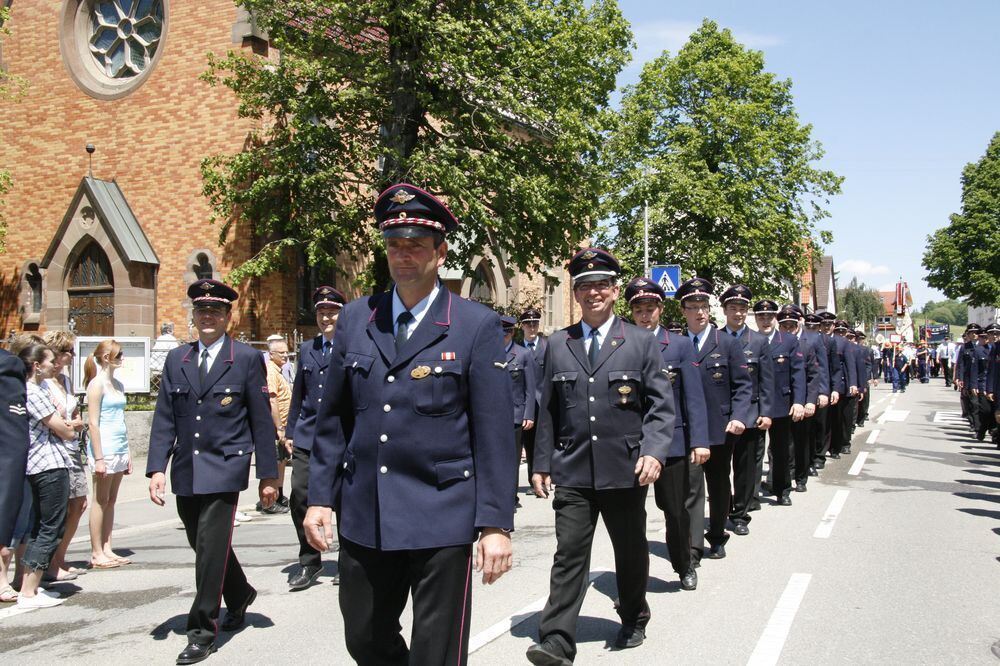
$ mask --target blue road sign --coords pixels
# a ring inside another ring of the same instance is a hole
[[[651,267],[650,279],[658,284],[664,291],[667,297],[671,297],[676,293],[679,282],[680,274],[680,265],[660,265]]]

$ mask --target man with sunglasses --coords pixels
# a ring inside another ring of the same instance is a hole
[[[165,471],[169,461],[171,469],[171,490],[176,496],[177,510],[195,554],[195,596],[187,621],[188,646],[178,655],[177,664],[192,664],[205,660],[215,649],[221,599],[226,601],[227,615],[220,630],[233,631],[244,625],[247,608],[256,599],[257,591],[250,585],[230,544],[239,493],[247,488],[252,453],[255,457],[261,505],[269,508],[277,498],[276,429],[272,421],[264,362],[260,352],[226,335],[237,293],[227,285],[207,278],[194,282],[188,290],[199,340],[170,351],[166,358],[150,438],[146,475],[150,478],[149,497],[158,506],[164,506]]]
[[[645,505],[649,485],[656,481],[669,454],[674,432],[674,406],[672,392],[654,335],[614,316],[614,305],[619,295],[620,264],[610,253],[597,247],[580,250],[568,263],[574,298],[581,308],[581,321],[550,336],[545,362],[546,374],[537,433],[532,484],[538,497],[549,497],[555,484],[554,500],[557,545],[550,577],[550,594],[540,617],[539,642],[528,649],[527,658],[534,664],[569,664],[576,657],[576,624],[588,586],[591,549],[599,515],[603,518],[614,549],[621,625],[613,644],[620,649],[642,645],[650,613],[646,598],[649,562]]]

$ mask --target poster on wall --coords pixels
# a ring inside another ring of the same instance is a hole
[[[84,363],[102,341],[112,339],[121,346],[122,365],[115,370],[114,377],[123,384],[125,393],[150,393],[150,337],[113,337],[94,336],[92,337],[77,337],[73,370],[73,385],[76,393],[83,393],[87,389],[83,383],[84,375]]]

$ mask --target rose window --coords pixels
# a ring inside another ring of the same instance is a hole
[[[163,29],[163,5],[161,0],[114,0],[94,3],[90,19],[91,28],[89,42],[89,49],[96,63],[105,75],[113,79],[126,79],[140,74],[148,68],[159,45]]]

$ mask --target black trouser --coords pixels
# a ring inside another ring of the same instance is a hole
[[[975,411],[972,407],[972,395],[970,391],[964,387],[960,394],[960,403],[963,417],[967,419],[972,427],[975,427],[974,418],[973,414]]]
[[[943,358],[940,362],[941,371],[943,372],[946,387],[951,385],[950,364],[949,360]]]
[[[840,396],[838,403],[834,406],[833,417],[832,435],[830,447],[831,454],[839,454],[846,448],[850,446],[852,428],[855,416],[855,398],[851,396]]]
[[[709,510],[709,529],[704,538],[711,546],[724,545],[730,536],[725,530],[732,499],[732,490],[730,480],[734,447],[739,436],[727,434],[725,444],[710,446],[711,455],[708,461],[701,466],[704,476],[704,484],[699,483],[697,489],[692,487],[691,492],[703,495],[707,485]],[[696,520],[693,514],[692,521]]]
[[[986,394],[982,392],[973,397],[973,405],[974,409],[977,413],[976,426],[976,433],[978,438],[982,439],[989,430],[996,424],[993,415],[994,411],[991,403]]]
[[[533,461],[535,437],[537,430],[537,426],[527,431],[522,431],[520,443],[525,455],[527,466],[527,474],[529,489],[531,485],[531,477],[533,473]],[[517,463],[520,464],[520,458]]]
[[[184,526],[189,544],[195,552],[195,596],[188,616],[187,631],[189,642],[205,644],[215,641],[221,600],[225,600],[228,609],[244,604],[253,590],[249,584],[231,546],[233,525],[239,494],[238,492],[176,497],[177,512]]]
[[[47,570],[51,563],[51,558],[57,549],[64,534],[70,485],[68,468],[53,468],[26,476],[31,490],[34,520],[23,558],[24,567],[30,571]]]
[[[772,425],[768,431],[771,466],[771,488],[775,497],[780,499],[789,495],[791,488],[792,434],[792,420],[790,416],[772,419]]]
[[[816,415],[811,419],[812,423],[812,433],[810,445],[813,463],[813,467],[822,467],[825,463],[825,458],[829,448],[830,440],[829,438],[831,414],[833,414],[834,407],[829,406],[822,408],[817,407]]]
[[[290,513],[299,543],[299,564],[303,567],[311,566],[322,567],[321,553],[308,544],[303,526],[304,518],[308,508],[307,500],[308,494],[309,464],[312,451],[293,446],[290,503]]]
[[[858,426],[863,426],[865,421],[869,418],[869,413],[871,394],[871,386],[866,384],[866,389],[862,397],[858,403],[857,413],[857,417],[856,421]]]
[[[520,463],[523,447],[523,441],[525,433],[522,425],[519,423],[514,426],[515,437],[516,461],[518,472],[517,476],[518,482],[515,486],[515,502],[519,501],[517,498],[518,492]],[[528,486],[531,487],[530,473],[528,479]],[[528,431],[529,432],[533,432],[533,429]]]
[[[683,576],[691,566],[691,518],[685,504],[690,488],[688,455],[679,457],[668,457],[654,486],[654,494],[657,507],[664,512],[666,529],[666,545],[674,571]]]
[[[813,435],[815,431],[815,421],[820,410],[817,410],[817,415],[805,418],[801,421],[792,423],[791,430],[793,443],[794,481],[799,485],[806,485],[808,480],[809,468],[814,465],[815,456]]]
[[[472,544],[417,550],[385,551],[365,547],[341,538],[339,556],[340,583],[339,600],[343,618],[347,648],[352,658],[360,665],[461,665],[467,663],[471,615]],[[413,622],[409,647],[401,634],[400,616],[412,594]]]
[[[703,465],[699,464],[688,464],[688,478],[687,493],[684,506],[688,514],[690,552],[692,565],[699,564],[704,551],[705,533],[705,489]]]
[[[757,467],[758,447],[763,445],[765,431],[755,428],[747,428],[737,439],[732,451],[733,484],[732,505],[728,517],[735,522],[740,521],[747,523],[751,520],[748,510],[753,499],[757,498],[761,474]],[[712,452],[713,458],[716,452],[713,446]]]
[[[553,500],[557,543],[550,579],[550,595],[541,614],[539,629],[540,641],[550,641],[558,645],[570,661],[576,657],[576,625],[589,583],[591,548],[599,515],[603,520],[614,549],[617,586],[619,597],[618,613],[624,625],[645,628],[651,615],[646,599],[649,561],[645,505],[648,487],[602,490],[557,486]]]

